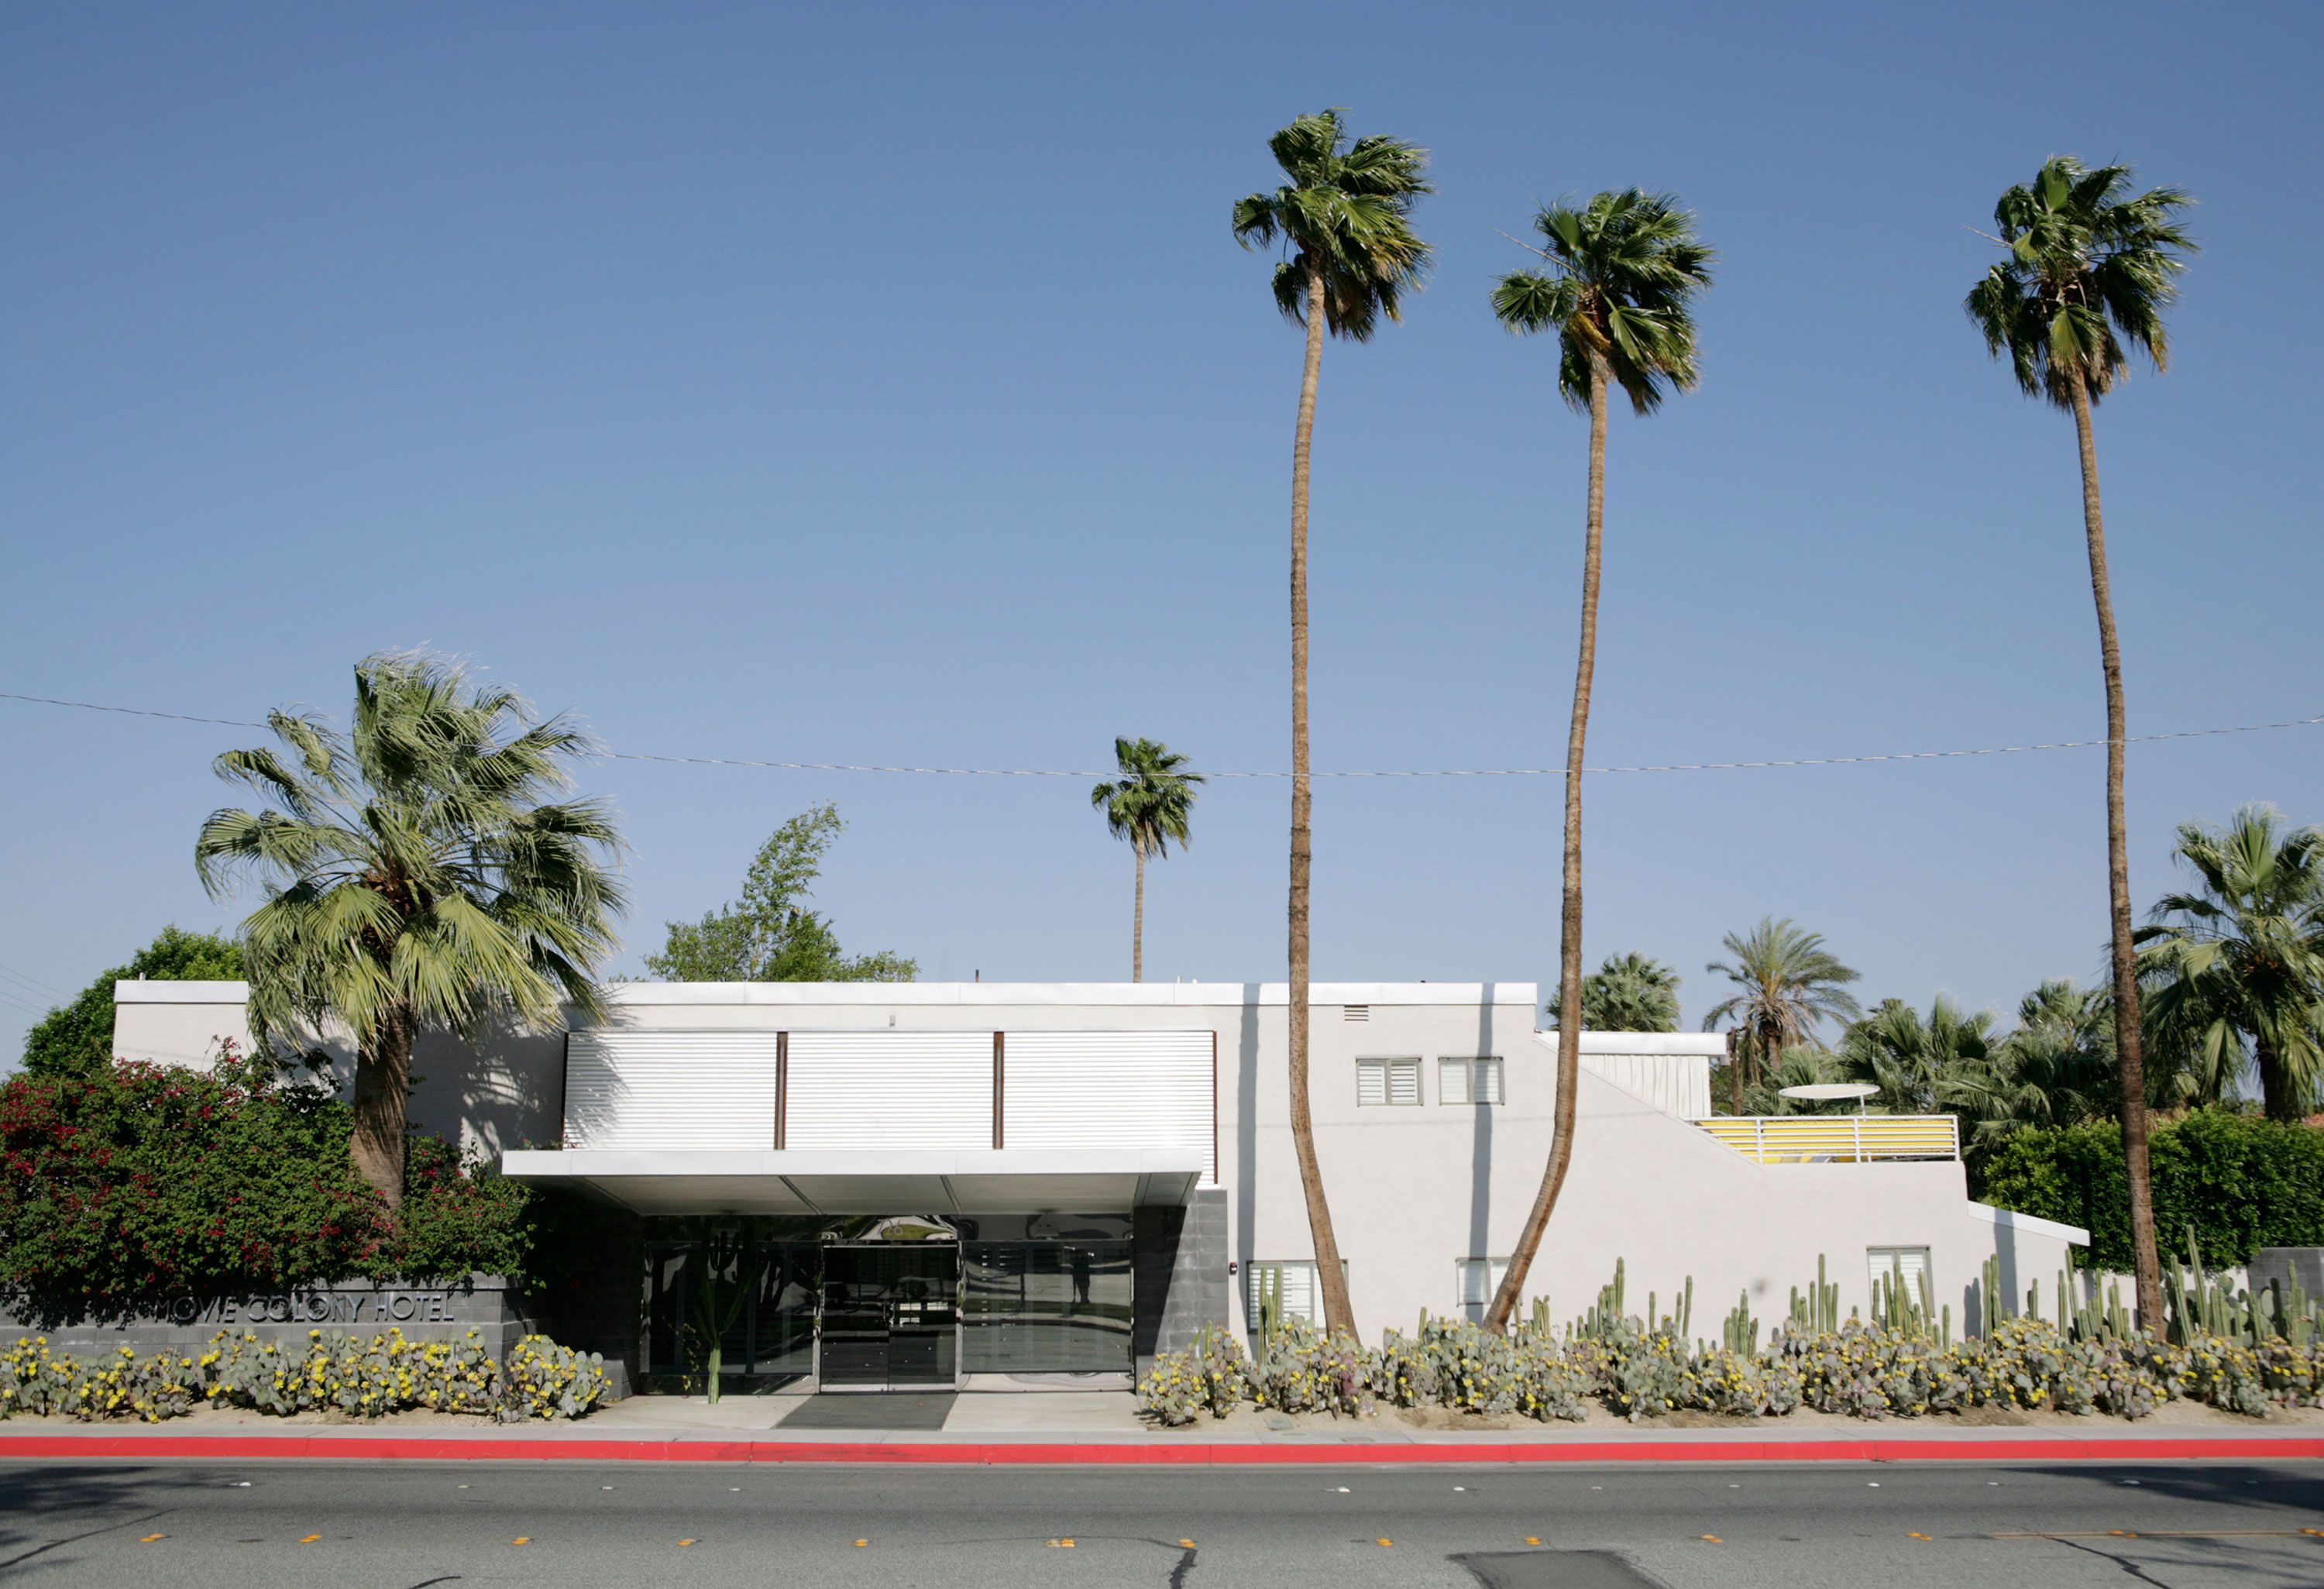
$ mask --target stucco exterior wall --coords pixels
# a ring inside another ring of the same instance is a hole
[[[1791,1288],[1812,1281],[1822,1253],[1845,1311],[1869,1305],[1868,1247],[1927,1246],[1934,1293],[1965,1327],[1968,1289],[1997,1251],[2015,1296],[2063,1267],[2063,1237],[1976,1218],[1959,1162],[1758,1166],[1643,1095],[1585,1068],[1573,1166],[1528,1286],[1561,1320],[1582,1312],[1624,1259],[1633,1309],[1695,1281],[1695,1333],[1710,1336],[1740,1294],[1766,1327],[1784,1316]],[[1317,984],[1312,1015],[1311,1089],[1319,1156],[1363,1335],[1458,1308],[1456,1260],[1508,1255],[1537,1187],[1550,1145],[1555,1085],[1555,1049],[1536,1037],[1534,984]],[[625,984],[612,989],[615,1023],[662,1030],[1209,1030],[1216,1034],[1219,1166],[1231,1261],[1307,1260],[1314,1253],[1289,1136],[1286,1012],[1283,984]],[[563,1036],[508,1033],[470,1049],[441,1034],[424,1039],[415,1057],[414,1122],[480,1152],[558,1143],[562,1117]],[[121,984],[117,1048],[124,1056],[197,1064],[219,1033],[243,1039],[240,984]],[[1356,1062],[1368,1057],[1422,1059],[1422,1103],[1414,1106],[1359,1106]],[[1485,1106],[1441,1103],[1438,1058],[1483,1055],[1503,1059],[1505,1103]],[[1646,1049],[1683,1058],[1719,1039],[1584,1034],[1584,1056]],[[345,1040],[328,1041],[343,1085],[352,1080]],[[1230,1289],[1235,1323],[1245,1323],[1240,1273]]]

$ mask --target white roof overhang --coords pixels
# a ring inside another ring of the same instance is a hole
[[[564,1187],[610,1201],[641,1215],[824,1215],[1102,1213],[1186,1203],[1204,1170],[1202,1153],[1185,1150],[942,1150],[866,1149],[844,1150],[509,1150],[503,1155],[503,1173],[529,1184]]]

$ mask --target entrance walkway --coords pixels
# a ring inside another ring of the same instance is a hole
[[[1027,1393],[1001,1391],[724,1395],[715,1407],[700,1397],[635,1396],[598,1409],[575,1428],[617,1435],[635,1430],[766,1430],[779,1427],[787,1434],[820,1429],[970,1434],[1054,1433],[1070,1436],[1140,1433],[1131,1392],[1070,1390]]]
[[[817,1394],[798,1399],[798,1408],[782,1419],[779,1427],[787,1430],[934,1431],[945,1429],[957,1397],[954,1391],[929,1392],[865,1392]]]

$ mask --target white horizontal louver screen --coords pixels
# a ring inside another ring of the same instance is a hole
[[[1379,1060],[1359,1060],[1358,1065],[1358,1106],[1384,1105],[1388,1101],[1387,1062]]]
[[[577,1031],[568,1038],[566,1071],[565,1146],[602,1150],[763,1150],[773,1147],[778,1076],[778,1035],[773,1032],[671,1032]]]
[[[1506,1102],[1503,1091],[1503,1061],[1499,1058],[1489,1057],[1477,1058],[1473,1063],[1474,1086],[1474,1102],[1489,1104],[1499,1104]]]
[[[1005,1033],[1003,1136],[1008,1150],[1184,1149],[1200,1153],[1204,1184],[1216,1182],[1213,1033],[1205,1030],[1115,1032],[1012,1031]]]
[[[926,1150],[991,1149],[992,1142],[992,1033],[875,1031],[840,1033],[793,1033],[789,1036],[785,1148],[793,1150],[872,1148]]]

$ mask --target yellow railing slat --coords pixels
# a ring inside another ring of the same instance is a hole
[[[1832,1116],[1715,1117],[1693,1122],[1722,1144],[1758,1162],[1856,1162],[1886,1159],[1958,1159],[1959,1151],[1957,1123],[1952,1116]]]

